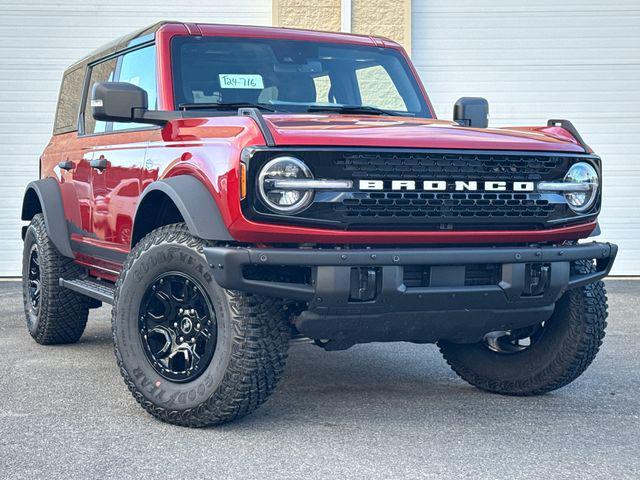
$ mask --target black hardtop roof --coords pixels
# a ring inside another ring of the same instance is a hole
[[[68,67],[67,71],[71,71],[84,66],[96,60],[136,44],[136,40],[146,39],[148,36],[151,40],[153,36],[164,24],[180,24],[183,22],[161,21],[150,26],[139,29],[110,42],[96,49],[83,58]]]
[[[87,55],[70,66],[65,71],[65,75],[69,72],[85,66],[95,61],[107,56],[148,40],[153,40],[156,32],[163,26],[168,24],[179,25],[186,25],[186,22],[163,20],[151,25],[137,30],[108,43],[98,48]],[[290,31],[309,32],[317,32],[314,30],[284,27],[271,27],[242,25],[246,28],[253,28],[262,30],[267,29],[285,29]],[[362,37],[373,38],[369,35],[347,34],[340,32],[321,32],[319,33],[352,37]],[[197,23],[197,25],[219,25],[230,26],[227,24],[203,23]],[[383,37],[377,37],[376,38],[383,39]]]

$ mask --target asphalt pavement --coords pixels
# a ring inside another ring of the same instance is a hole
[[[595,478],[640,479],[640,281],[612,280],[607,283],[610,301],[609,327],[602,351],[587,372],[570,386],[537,398],[510,398],[481,392],[459,380],[443,361],[434,346],[397,343],[360,345],[343,352],[326,352],[311,344],[292,344],[285,377],[270,400],[252,416],[222,427],[194,430],[164,424],[145,413],[127,391],[116,368],[110,333],[109,308],[93,311],[86,331],[78,345],[47,347],[37,345],[26,332],[19,283],[0,282],[0,478],[23,479],[48,478],[302,479],[509,478]]]

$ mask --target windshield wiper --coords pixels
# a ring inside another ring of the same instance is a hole
[[[308,112],[332,112],[350,114],[357,114],[359,113],[364,114],[379,115],[402,116],[415,116],[410,113],[398,112],[365,105],[360,106],[356,105],[310,105],[307,109]]]
[[[241,102],[234,102],[230,103],[182,103],[178,105],[181,110],[205,109],[222,110],[231,110],[239,108],[258,108],[258,109],[270,112],[274,112],[277,110],[267,105],[257,103]]]

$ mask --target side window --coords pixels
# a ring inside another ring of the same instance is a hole
[[[356,70],[356,76],[361,97],[362,105],[371,105],[389,110],[404,111],[408,111],[405,103],[388,73],[385,68],[380,65],[369,67]]]
[[[116,58],[114,58],[92,66],[90,72],[90,77],[85,106],[84,107],[84,133],[87,134],[102,133],[106,131],[106,123],[101,121],[96,121],[91,114],[91,96],[93,87],[95,83],[113,81],[115,77],[116,63],[117,63]]]
[[[54,134],[58,134],[65,133],[77,130],[78,117],[81,101],[81,95],[84,78],[84,68],[80,67],[67,73],[66,73],[62,81],[57,107],[54,125]]]
[[[129,52],[122,56],[120,61],[118,81],[131,83],[142,88],[147,92],[149,109],[157,109],[157,103],[156,64],[155,46],[151,45],[140,49]],[[147,128],[149,127],[138,123],[127,123],[113,122],[113,131],[135,128]]]

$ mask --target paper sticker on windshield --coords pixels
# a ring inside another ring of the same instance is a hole
[[[258,74],[219,74],[220,87],[230,89],[263,89],[264,87],[262,76]]]

